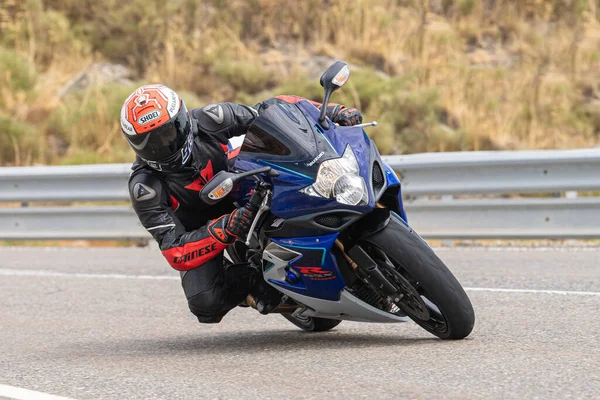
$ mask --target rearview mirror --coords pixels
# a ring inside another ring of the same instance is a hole
[[[264,173],[271,177],[279,176],[278,172],[270,167],[264,167],[241,173],[236,173],[225,171],[221,171],[214,175],[205,185],[200,192],[200,197],[207,205],[213,205],[228,195],[236,184],[241,180],[247,177]]]
[[[320,79],[320,84],[326,91],[330,90],[332,92],[342,87],[348,80],[350,75],[350,71],[349,67],[345,62],[341,61],[337,61],[329,67],[323,74]]]
[[[334,91],[340,88],[348,81],[350,74],[349,66],[344,61],[336,61],[324,72],[320,79],[320,84],[325,90],[324,99],[319,118],[320,125],[325,129],[329,129],[329,124],[326,119],[326,107],[329,102],[329,98]]]

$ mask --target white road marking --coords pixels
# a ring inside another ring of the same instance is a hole
[[[72,400],[74,399],[44,393],[12,386],[0,384],[0,397],[11,399],[20,400]]]
[[[556,252],[560,253],[569,252],[600,252],[600,246],[594,245],[595,246],[575,245],[565,245],[563,246],[548,247],[546,246],[542,247],[526,246],[488,246],[450,247],[433,246],[433,248],[436,253],[441,251],[456,252],[527,252],[531,253],[546,252]]]
[[[542,294],[561,295],[593,296],[600,296],[600,292],[573,291],[552,290],[524,289],[517,289],[495,288],[471,288],[465,287],[464,289],[467,291],[492,292],[520,293]]]
[[[0,276],[24,276],[47,277],[85,278],[98,279],[129,279],[152,280],[180,280],[179,276],[165,275],[138,275],[116,274],[101,274],[79,273],[69,273],[45,270],[28,270],[6,269],[0,269]]]
[[[11,269],[0,269],[0,276],[23,276],[46,277],[84,278],[95,279],[121,279],[144,280],[180,280],[181,277],[169,275],[139,275],[117,274],[72,273],[43,270]],[[574,291],[534,289],[489,288],[475,287],[465,287],[465,291],[482,292],[496,292],[513,293],[536,294],[565,295],[588,296],[600,296],[600,292]]]

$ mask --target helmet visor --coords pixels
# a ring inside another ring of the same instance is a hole
[[[170,120],[166,123],[142,135],[126,136],[137,155],[146,160],[159,161],[170,157],[179,151],[185,144],[190,131],[190,120],[185,106],[182,102],[179,112]]]

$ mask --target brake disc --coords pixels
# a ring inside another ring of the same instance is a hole
[[[410,283],[407,279],[403,277],[400,273],[387,264],[382,270],[393,285],[397,287],[402,295],[391,299],[393,303],[397,305],[401,310],[421,320],[426,321],[430,320],[430,314],[425,303],[418,292]]]

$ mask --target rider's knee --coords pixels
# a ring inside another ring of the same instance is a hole
[[[198,319],[202,323],[216,323],[220,322],[228,310],[223,310],[223,299],[220,290],[210,289],[188,298],[188,305],[190,310]]]
[[[216,323],[220,321],[228,310],[223,310],[223,298],[225,294],[223,288],[224,280],[222,259],[218,257],[196,268],[182,273],[182,286],[187,299],[190,311],[197,317],[200,322],[207,323]]]

